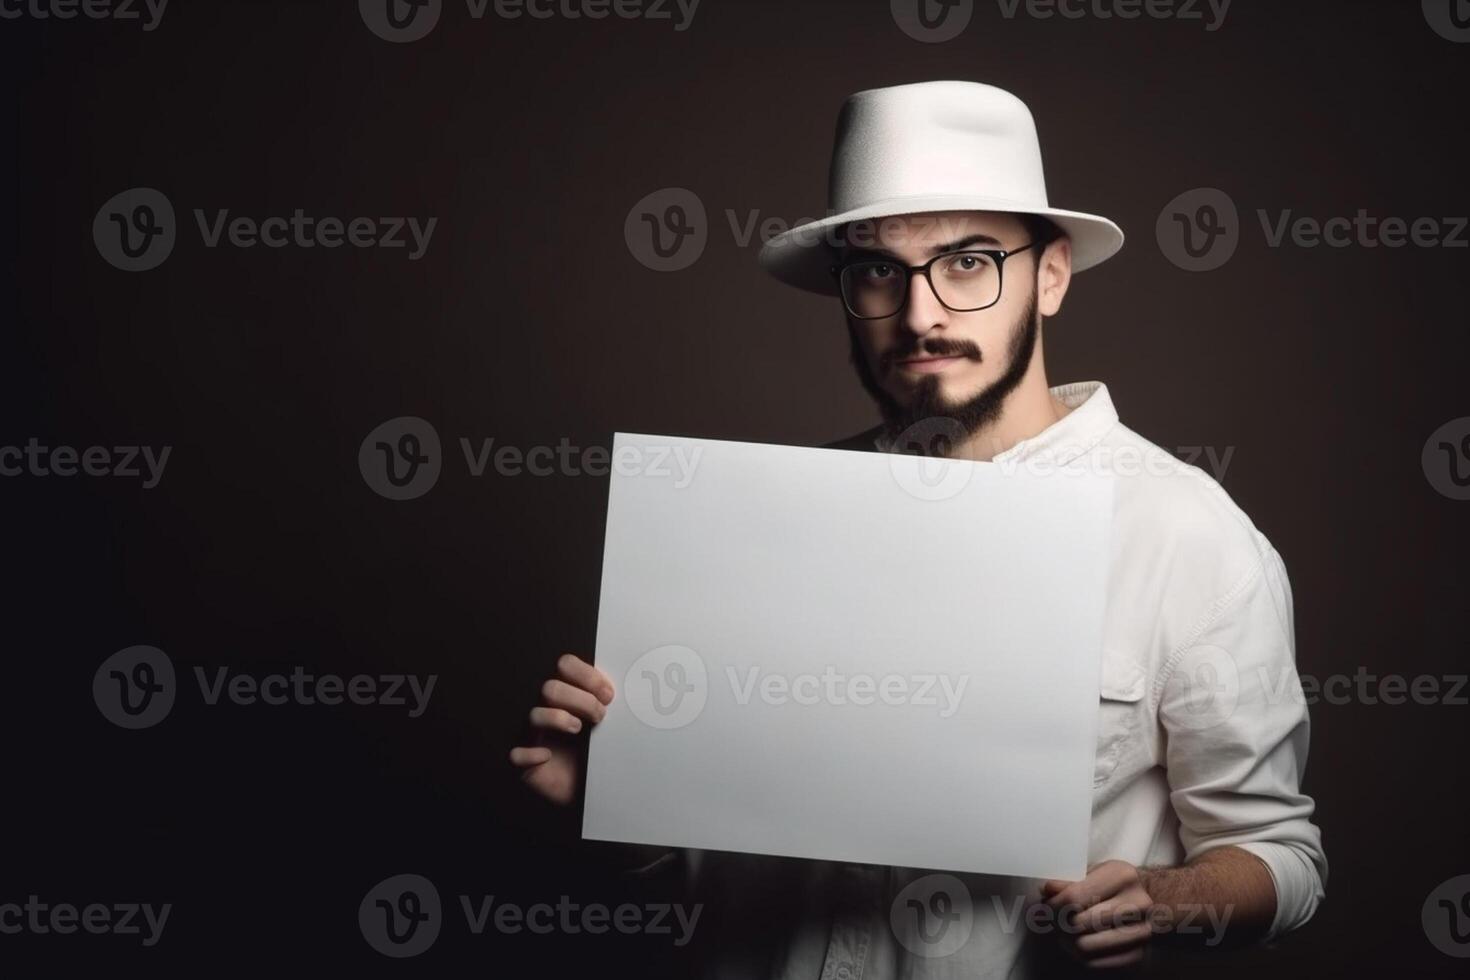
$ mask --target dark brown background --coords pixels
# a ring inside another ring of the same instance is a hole
[[[519,445],[608,444],[615,429],[815,445],[872,424],[833,302],[777,286],[732,239],[724,212],[796,219],[822,210],[832,125],[842,97],[858,88],[934,78],[987,80],[1020,94],[1038,117],[1053,203],[1113,216],[1130,237],[1117,259],[1078,278],[1063,314],[1047,325],[1052,380],[1105,379],[1126,422],[1162,446],[1235,447],[1223,484],[1283,553],[1294,585],[1301,672],[1465,673],[1466,508],[1433,491],[1419,465],[1428,434],[1466,409],[1465,249],[1268,249],[1254,209],[1313,215],[1466,215],[1463,96],[1470,50],[1433,34],[1416,3],[1236,1],[1218,33],[1182,21],[1005,20],[985,2],[961,39],[924,46],[898,31],[884,2],[703,2],[688,32],[663,21],[471,21],[455,2],[425,41],[391,46],[366,31],[353,3],[173,3],[155,33],[116,23],[3,21],[14,193],[5,199],[14,319],[0,336],[0,444],[172,444],[164,482],[3,479],[5,765],[0,900],[174,902],[163,943],[149,951],[114,937],[0,937],[0,959],[97,960],[169,973],[294,965],[402,973],[361,942],[354,913],[365,889],[392,872],[425,873],[445,895],[492,893],[523,904],[567,893],[590,902],[608,882],[578,867],[576,814],[550,816],[524,796],[503,760],[556,653],[592,649],[606,484],[597,478],[469,477],[457,450],[460,435]],[[1420,904],[1443,879],[1467,872],[1465,706],[1317,706],[1308,776],[1332,869],[1326,905],[1280,948],[1213,960],[1214,975],[1457,971],[1423,936]],[[155,643],[187,674],[194,665],[441,674],[429,713],[411,722],[395,710],[205,707],[187,696],[158,728],[126,733],[103,721],[88,696],[93,670],[116,648]],[[439,216],[428,256],[413,264],[399,251],[202,248],[188,212],[195,207],[250,214]],[[468,938],[451,924],[414,972],[515,972],[539,961],[553,976],[611,958],[657,973],[665,944],[529,936]],[[181,216],[181,243],[161,269],[129,276],[103,263],[89,238],[93,214],[112,194],[140,184],[164,190]],[[1189,275],[1165,261],[1153,237],[1156,215],[1174,194],[1204,185],[1230,192],[1247,222],[1239,253],[1222,271]],[[426,498],[395,504],[370,493],[356,469],[358,443],[385,418],[425,416],[446,440],[446,473]],[[708,250],[690,270],[658,275],[633,261],[621,232],[632,203],[666,185],[698,192],[713,220]]]

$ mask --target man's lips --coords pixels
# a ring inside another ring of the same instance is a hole
[[[946,356],[925,356],[897,361],[897,366],[901,369],[912,373],[925,374],[938,373],[968,359],[961,355],[950,355]]]

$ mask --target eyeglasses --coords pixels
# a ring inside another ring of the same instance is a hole
[[[973,312],[995,305],[1001,297],[1003,264],[1007,258],[1049,242],[1037,240],[1010,251],[989,249],[958,251],[940,254],[919,266],[907,266],[890,259],[861,259],[830,269],[838,279],[845,308],[854,318],[867,320],[887,318],[900,312],[906,303],[912,275],[921,273],[942,305],[951,312]]]

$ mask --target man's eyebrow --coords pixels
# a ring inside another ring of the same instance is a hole
[[[979,245],[995,247],[1002,247],[1002,243],[992,236],[984,234],[974,234],[951,242],[933,246],[928,250],[930,257]],[[860,247],[846,246],[841,254],[842,259],[865,256],[901,261],[895,253],[880,247]]]
[[[931,256],[939,255],[948,252],[965,249],[977,245],[1000,247],[1002,243],[994,237],[984,234],[974,234],[949,243],[934,246],[928,251]]]

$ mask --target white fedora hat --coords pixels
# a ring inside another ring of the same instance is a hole
[[[1105,262],[1121,248],[1125,236],[1116,224],[1104,217],[1053,208],[1048,205],[1039,143],[1033,118],[1025,104],[1013,94],[989,85],[962,81],[934,81],[861,91],[849,97],[840,112],[830,175],[828,217],[792,228],[766,242],[760,254],[761,264],[781,281],[811,291],[834,294],[838,287],[831,273],[833,253],[825,246],[840,225],[894,216],[953,211],[988,211],[1040,215],[1057,224],[1071,239],[1074,272]]]

